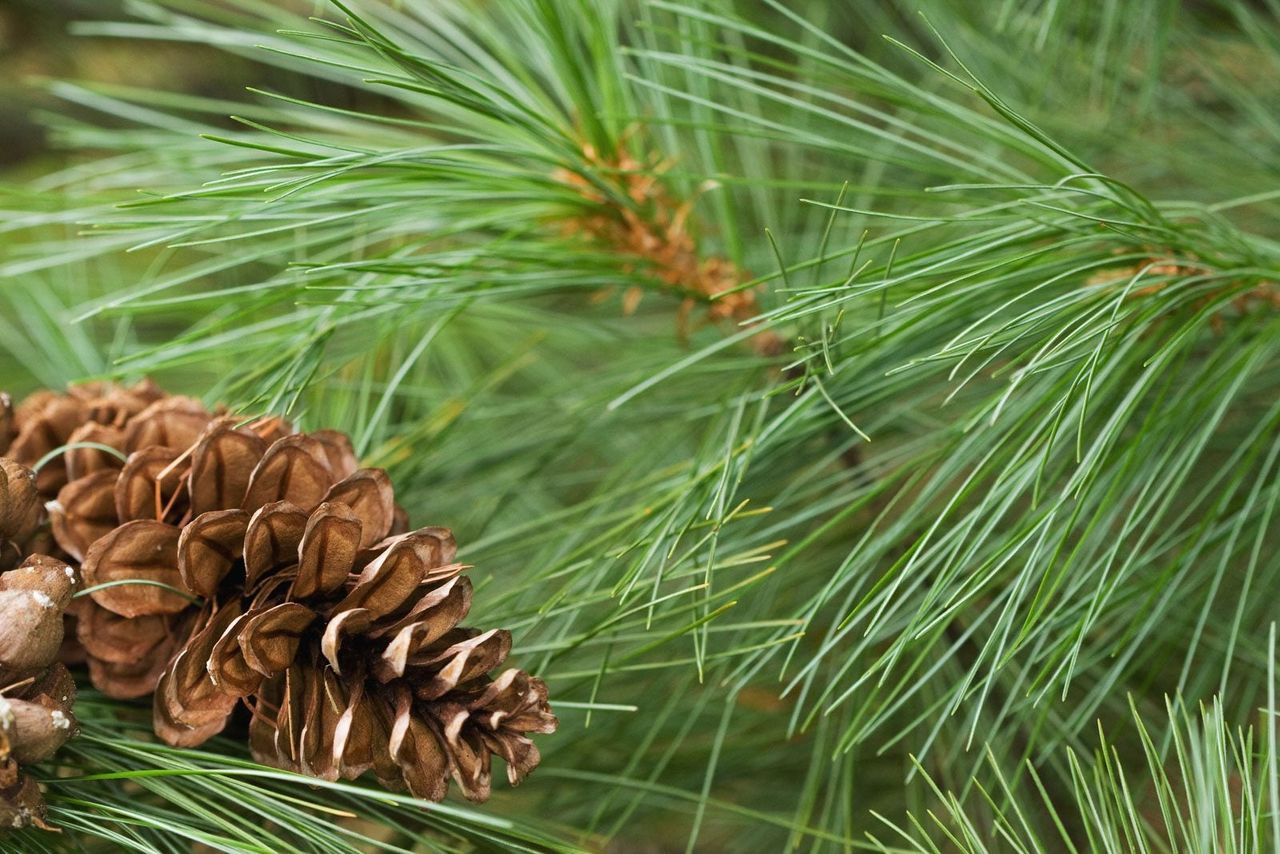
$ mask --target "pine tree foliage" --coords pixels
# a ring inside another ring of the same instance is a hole
[[[1040,806],[1040,815],[1017,803],[998,808],[990,823],[973,820],[974,812],[955,796],[933,789],[943,805],[926,819],[912,817],[909,829],[892,826],[890,832],[876,835],[879,850],[947,851],[987,851],[993,847],[1022,852],[1053,850],[1082,851],[1273,851],[1277,844],[1274,743],[1267,737],[1275,728],[1264,719],[1261,745],[1254,729],[1232,731],[1218,703],[1195,714],[1170,704],[1165,734],[1172,745],[1162,752],[1140,716],[1133,719],[1146,761],[1127,767],[1116,746],[1100,735],[1100,747],[1085,760],[1072,751],[1067,752],[1070,786],[1065,810],[1051,798],[1034,768],[1025,772],[1034,791],[1027,804]],[[996,792],[981,790],[980,795],[989,805],[1010,794],[1011,783],[992,761]],[[1142,796],[1143,809],[1135,809],[1134,793]],[[1266,715],[1274,717],[1274,707],[1267,707]],[[1049,818],[1037,827],[1036,818]]]
[[[4,225],[3,376],[53,386],[83,376],[156,374],[251,412],[288,412],[305,425],[348,429],[367,463],[391,468],[405,503],[449,522],[476,570],[478,617],[516,632],[526,668],[548,679],[563,723],[534,779],[483,808],[417,805],[347,785],[292,790],[286,775],[251,765],[230,742],[200,754],[160,748],[140,735],[145,712],[95,698],[85,703],[86,734],[46,777],[53,821],[104,844],[169,851],[175,835],[226,850],[411,848],[416,835],[459,848],[595,850],[613,844],[744,850],[1272,850],[1277,827],[1273,590],[1280,584],[1280,190],[1280,7],[1227,0],[1047,3],[587,0],[275,3],[258,0],[136,0],[115,15],[73,25],[79,37],[180,44],[250,58],[259,72],[237,101],[79,80],[48,83],[65,106],[46,119],[75,162],[10,193]]]

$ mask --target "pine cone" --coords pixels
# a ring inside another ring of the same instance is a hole
[[[508,632],[458,628],[471,603],[471,584],[461,573],[451,533],[435,527],[389,537],[395,516],[391,488],[382,471],[361,470],[335,487],[311,513],[285,500],[265,506],[251,517],[236,511],[207,513],[191,522],[178,546],[177,565],[188,590],[225,590],[228,578],[242,587],[242,597],[220,597],[221,607],[205,606],[191,640],[161,679],[155,697],[156,731],[170,744],[194,747],[222,729],[238,700],[247,699],[252,709],[250,747],[259,761],[329,780],[353,779],[372,769],[383,785],[435,801],[445,797],[450,773],[470,800],[483,801],[489,796],[491,755],[503,756],[513,786],[538,764],[540,754],[526,734],[555,731],[543,682],[513,669],[492,680],[486,675],[505,660],[512,642]]]
[[[481,801],[489,795],[491,755],[503,756],[513,785],[537,765],[540,756],[527,734],[555,730],[544,683],[515,669],[489,678],[511,650],[509,633],[459,628],[472,596],[448,530],[428,528],[411,533],[384,472],[359,468],[348,437],[331,431],[294,435],[276,418],[241,426],[184,398],[160,397],[139,408],[136,390],[94,396],[39,396],[16,411],[15,451],[43,456],[63,441],[95,441],[129,453],[124,463],[97,451],[63,454],[62,481],[50,508],[53,535],[66,554],[79,561],[89,597],[78,611],[77,631],[95,686],[111,697],[138,697],[155,690],[155,731],[170,744],[194,747],[223,729],[238,703],[251,707],[250,749],[263,762],[329,779],[352,779],[371,769],[383,783],[436,801],[444,797],[451,773],[467,797]],[[72,414],[82,422],[68,432]]]
[[[0,828],[19,828],[33,825],[47,829],[43,796],[35,781],[23,773],[23,766],[47,760],[77,731],[72,709],[76,687],[64,665],[56,661],[63,636],[63,613],[75,588],[74,571],[60,561],[44,556],[31,556],[18,568],[0,575]]]

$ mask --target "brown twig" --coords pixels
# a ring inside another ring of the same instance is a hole
[[[662,178],[671,164],[656,157],[644,162],[622,149],[604,156],[589,144],[582,145],[583,158],[593,173],[611,179],[613,193],[606,192],[580,172],[564,168],[554,171],[555,179],[575,189],[589,206],[589,210],[562,223],[565,233],[579,235],[624,257],[623,271],[645,270],[675,294],[684,296],[676,325],[682,336],[687,333],[688,318],[696,304],[704,304],[708,321],[747,323],[759,314],[757,289],[741,287],[750,277],[733,262],[719,255],[703,255],[689,222],[697,199],[677,199]],[[767,329],[752,338],[751,347],[761,354],[776,355],[784,350],[782,339]],[[633,314],[643,297],[643,289],[631,286],[622,297],[624,312]]]

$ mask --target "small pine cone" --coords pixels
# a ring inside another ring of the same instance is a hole
[[[69,603],[75,587],[75,572],[61,561],[42,555],[29,556],[18,568],[0,574],[0,688],[40,673],[56,659],[63,635],[63,614]]]
[[[64,665],[57,661],[63,630],[63,613],[74,591],[74,571],[59,561],[39,555],[28,558],[19,568],[0,574],[0,830],[34,825],[45,829],[45,803],[37,783],[23,772],[23,766],[48,760],[77,730],[72,710],[75,697],[75,685]]]
[[[160,738],[176,746],[196,746],[222,729],[236,704],[244,699],[252,709],[250,748],[259,761],[329,780],[353,779],[371,769],[383,785],[438,802],[445,796],[451,774],[467,798],[481,802],[489,796],[491,755],[505,759],[510,782],[517,785],[539,762],[539,753],[527,734],[553,732],[556,726],[542,681],[511,669],[492,681],[488,674],[503,663],[512,645],[508,631],[479,632],[457,626],[470,608],[472,588],[458,563],[452,534],[436,527],[395,535],[395,508],[389,483],[382,471],[361,470],[339,484],[310,512],[284,500],[264,506],[251,517],[235,512],[210,512],[192,521],[178,547],[177,566],[189,591],[220,591],[201,613],[195,633],[161,678],[155,694],[155,725]],[[239,585],[240,597],[227,595]]]

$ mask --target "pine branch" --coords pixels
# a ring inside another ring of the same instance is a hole
[[[1242,760],[1252,745],[1231,731],[1265,703],[1275,560],[1280,246],[1271,234],[1280,196],[1269,189],[1280,44],[1274,22],[1238,4],[1108,6],[903,4],[511,2],[446,4],[429,12],[371,1],[311,21],[278,4],[137,3],[135,21],[80,26],[83,34],[207,44],[263,62],[265,86],[244,103],[87,83],[53,85],[66,102],[114,119],[54,117],[61,141],[102,157],[41,180],[0,234],[33,241],[0,268],[26,280],[1,298],[0,343],[31,377],[50,385],[80,374],[166,372],[215,399],[353,431],[368,462],[392,467],[409,503],[448,514],[489,593],[484,618],[507,622],[570,711],[542,785],[512,795],[509,826],[430,814],[433,831],[486,846],[603,845],[642,826],[660,847],[724,846],[747,828],[761,844],[847,850],[873,834],[915,850],[974,849],[997,837],[1013,848],[1238,845],[1265,838],[1274,772]],[[187,813],[174,825],[149,801],[103,831],[162,851],[167,832],[249,845],[253,830],[230,815]],[[194,804],[208,790],[225,799],[234,759],[152,753],[130,738],[139,768],[207,761],[213,776],[140,778],[153,792]],[[331,791],[322,800],[392,827],[417,827],[393,808]],[[297,818],[296,837],[317,840],[308,808],[279,798],[275,778],[262,784],[262,810]],[[1197,724],[1178,706],[1163,720],[1163,695],[1220,700]],[[718,321],[678,339],[679,311],[689,300]],[[1149,758],[1158,789],[1149,799],[1120,781]],[[1117,740],[1086,761],[1088,732],[1100,721]],[[91,832],[86,806],[66,798],[62,818]],[[868,811],[908,818],[891,839]],[[125,761],[91,739],[84,762]],[[1227,799],[1235,774],[1252,798],[1246,811]],[[125,807],[122,782],[95,815]],[[1178,780],[1165,745],[1187,746]],[[752,341],[787,341],[788,359]],[[530,820],[552,813],[572,830]]]

